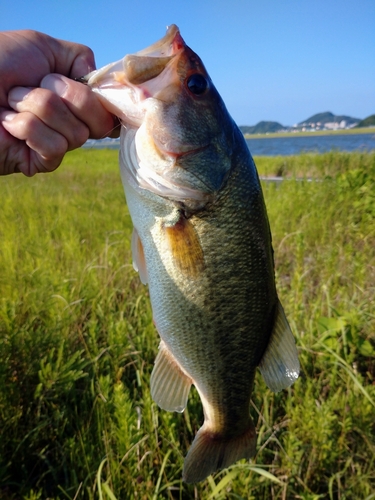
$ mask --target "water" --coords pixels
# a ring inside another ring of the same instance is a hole
[[[253,156],[275,156],[280,155],[285,156],[298,154],[304,152],[316,152],[321,153],[333,150],[344,151],[368,151],[375,150],[375,134],[358,134],[336,135],[319,136],[315,135],[301,137],[291,134],[290,137],[277,137],[257,139],[247,139],[246,141]],[[100,148],[119,149],[119,139],[103,139],[101,140],[88,140],[83,147],[88,148]]]
[[[337,135],[317,136],[319,135],[304,136],[276,137],[260,139],[247,139],[246,141],[251,152],[255,156],[295,155],[304,152],[316,152],[321,153],[333,150],[352,152],[350,151],[368,151],[375,150],[375,134],[348,134],[346,135]]]

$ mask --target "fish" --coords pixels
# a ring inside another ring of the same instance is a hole
[[[191,386],[195,386],[203,405],[204,423],[197,433],[185,457],[182,478],[186,483],[196,483],[242,459],[249,459],[256,454],[257,433],[249,411],[257,366],[269,388],[276,392],[288,387],[298,378],[300,369],[295,341],[276,291],[274,261],[270,228],[258,173],[243,135],[231,117],[199,56],[187,46],[176,25],[171,25],[163,38],[149,47],[95,71],[85,77],[85,81],[98,96],[104,106],[121,120],[120,172],[133,225],[132,245],[133,264],[143,284],[148,284],[154,323],[161,340],[150,380],[152,398],[162,410],[184,412]]]

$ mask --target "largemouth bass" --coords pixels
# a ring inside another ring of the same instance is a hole
[[[299,365],[295,342],[276,292],[270,229],[257,171],[242,134],[228,113],[201,60],[184,42],[177,27],[172,24],[163,39],[146,49],[87,75],[86,81],[101,98],[104,105],[122,120],[120,160],[121,173],[127,201],[134,227],[132,246],[134,265],[143,283],[148,283],[155,326],[162,340],[151,376],[151,393],[154,400],[163,410],[182,412],[186,406],[191,385],[195,386],[202,401],[205,419],[185,458],[183,478],[186,482],[198,482],[217,470],[225,468],[240,459],[253,457],[256,450],[256,431],[248,410],[257,365],[269,388],[276,392],[291,385],[299,375]]]

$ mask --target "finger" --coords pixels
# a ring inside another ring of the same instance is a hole
[[[8,175],[19,171],[18,164],[23,161],[26,161],[23,155],[17,147],[21,141],[15,138],[9,133],[6,131],[2,125],[2,117],[4,112],[9,113],[9,111],[4,109],[5,108],[0,108],[0,145],[1,143],[0,152],[0,175]]]
[[[45,172],[53,170],[58,167],[61,162],[62,158],[60,160],[55,159],[54,164],[48,163],[34,151],[30,150],[25,141],[22,141],[16,138],[6,131],[1,125],[1,112],[0,115],[0,139],[2,146],[0,153],[0,175],[7,175],[20,172],[29,177],[34,175],[39,172]]]
[[[0,32],[0,42],[1,52],[4,57],[0,57],[1,74],[0,97],[0,106],[6,106],[8,92],[13,87],[22,85],[36,87],[44,76],[53,73],[58,73],[73,78],[88,74],[95,69],[95,62],[93,53],[91,49],[83,45],[56,39],[45,34],[32,30],[18,30],[14,31]]]
[[[8,101],[10,106],[16,111],[20,113],[30,113],[40,119],[48,128],[53,130],[64,137],[68,144],[68,150],[74,149],[81,146],[89,138],[89,130],[87,126],[72,113],[64,101],[51,91],[43,89],[37,88],[32,89],[23,87],[15,87],[9,92]]]
[[[16,113],[11,111],[3,111],[0,115],[0,120],[3,127],[6,131],[21,142],[16,143],[12,150],[10,149],[8,155],[12,155],[16,158],[22,158],[22,162],[17,160],[19,170],[28,175],[33,175],[38,172],[42,172],[53,171],[59,166],[68,147],[65,137],[50,128],[36,116],[29,112]],[[17,161],[8,157],[7,161],[12,162]],[[30,151],[25,154],[26,146]]]
[[[88,73],[96,68],[93,51],[88,47],[84,45],[55,38],[43,33],[32,30],[20,30],[11,35],[16,38],[17,44],[23,46],[25,39],[27,43],[27,48],[32,56],[31,63],[37,66],[37,73],[40,74],[39,80],[45,75],[51,73],[57,73],[66,75],[72,78],[78,77]],[[40,64],[43,63],[43,70]],[[45,71],[41,75],[40,71]],[[47,62],[48,69],[45,67]]]
[[[51,74],[42,79],[40,86],[45,89],[48,89],[64,99],[65,103],[71,112],[82,122],[86,124],[90,132],[89,137],[97,139],[109,136],[118,125],[117,119],[106,110],[101,103],[97,95],[87,86],[69,79],[63,76],[55,74]]]
[[[54,39],[51,43],[51,47],[54,54],[55,64],[54,69],[50,72],[63,74],[68,76],[71,78],[77,78],[87,74],[96,68],[94,55],[92,50],[87,46],[76,43],[63,40]]]

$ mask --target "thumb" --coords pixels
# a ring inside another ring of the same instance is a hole
[[[94,54],[90,48],[81,44],[60,40],[53,40],[57,43],[51,43],[51,47],[55,62],[51,72],[54,73],[59,73],[74,79],[85,75],[96,69]]]
[[[87,74],[96,69],[95,61],[94,56],[91,50],[87,48],[89,53],[85,54],[81,54],[77,56],[74,60],[72,65],[70,77],[72,78],[76,78],[87,75]]]

